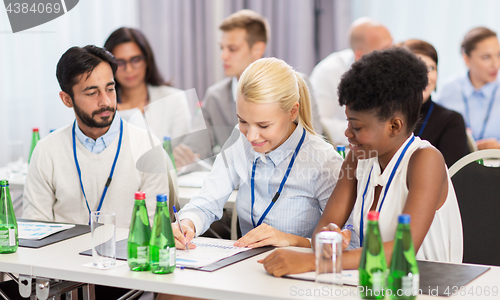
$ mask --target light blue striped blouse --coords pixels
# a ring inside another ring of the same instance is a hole
[[[450,81],[441,88],[439,93],[436,98],[438,103],[449,109],[459,112],[464,118],[466,125],[472,130],[475,141],[486,138],[494,138],[500,140],[500,81],[500,76],[495,81],[488,83],[477,89],[473,86],[467,73]],[[490,107],[491,100],[493,100],[492,106]]]
[[[194,223],[197,235],[204,233],[214,221],[218,220],[222,217],[223,207],[233,190],[239,187],[237,198],[237,208],[241,229],[243,235],[253,229],[251,217],[251,187],[250,183],[253,161],[257,162],[255,177],[255,203],[253,211],[256,224],[271,201],[278,189],[294,152],[303,134],[303,127],[299,124],[290,137],[275,150],[265,155],[255,152],[245,137],[236,126],[232,136],[228,141],[236,141],[231,146],[225,145],[215,161],[213,169],[205,181],[199,195],[191,199],[180,212],[180,219],[188,218]],[[297,156],[285,185],[279,198],[267,215],[263,222],[283,232],[310,238],[317,224],[329,197],[335,187],[343,160],[333,147],[320,138],[307,132],[303,143]]]

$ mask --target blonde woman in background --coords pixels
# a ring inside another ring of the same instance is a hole
[[[342,159],[331,146],[314,133],[311,120],[311,109],[309,92],[305,83],[292,68],[283,61],[275,58],[264,58],[253,62],[243,73],[237,85],[237,110],[238,124],[221,152],[217,157],[212,171],[205,181],[199,195],[193,198],[179,213],[180,221],[185,235],[181,234],[178,226],[174,223],[173,228],[177,249],[184,249],[187,242],[190,248],[197,247],[190,243],[193,238],[205,232],[212,222],[221,218],[224,205],[233,190],[239,188],[236,205],[243,237],[235,242],[235,246],[253,248],[267,245],[311,247],[309,240],[337,181]]]

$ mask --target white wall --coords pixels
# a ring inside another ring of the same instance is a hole
[[[465,72],[466,68],[460,53],[460,45],[465,33],[474,27],[485,26],[500,34],[500,1],[492,0],[352,0],[353,8],[352,7],[353,19],[363,16],[369,16],[383,23],[388,27],[396,42],[412,38],[422,39],[432,44],[438,52],[439,59],[438,74],[438,89],[449,78],[461,72]]]
[[[42,138],[48,134],[50,129],[55,129],[70,123],[74,118],[73,111],[63,105],[58,95],[60,90],[55,75],[56,65],[61,55],[72,46],[84,46],[88,44],[103,45],[106,38],[113,30],[121,26],[139,26],[138,0],[81,0],[75,8],[59,18],[31,29],[13,34],[10,25],[6,11],[0,8],[0,166],[7,164],[7,140],[22,140],[24,144],[24,155],[27,160],[30,147],[31,131],[32,127],[39,127]]]

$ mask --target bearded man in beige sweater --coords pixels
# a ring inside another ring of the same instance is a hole
[[[116,212],[118,227],[129,227],[134,201],[134,193],[138,191],[146,192],[146,203],[150,216],[154,214],[155,196],[160,193],[168,193],[169,186],[166,170],[166,157],[159,140],[153,138],[146,132],[122,120],[116,110],[117,106],[114,75],[116,70],[115,58],[107,51],[94,45],[84,47],[72,47],[63,54],[58,63],[56,75],[62,91],[59,95],[64,105],[74,110],[76,119],[73,123],[50,134],[38,143],[33,153],[29,167],[24,193],[23,218],[48,221],[88,224],[90,212],[99,210]]]

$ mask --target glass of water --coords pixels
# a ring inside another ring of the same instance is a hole
[[[342,286],[342,237],[340,233],[329,231],[325,231],[317,234],[316,237],[315,247],[316,263],[316,282],[320,283],[324,283]]]
[[[106,268],[114,266],[116,262],[116,213],[109,211],[99,211],[91,213],[91,224],[92,246],[93,265],[99,268]]]

